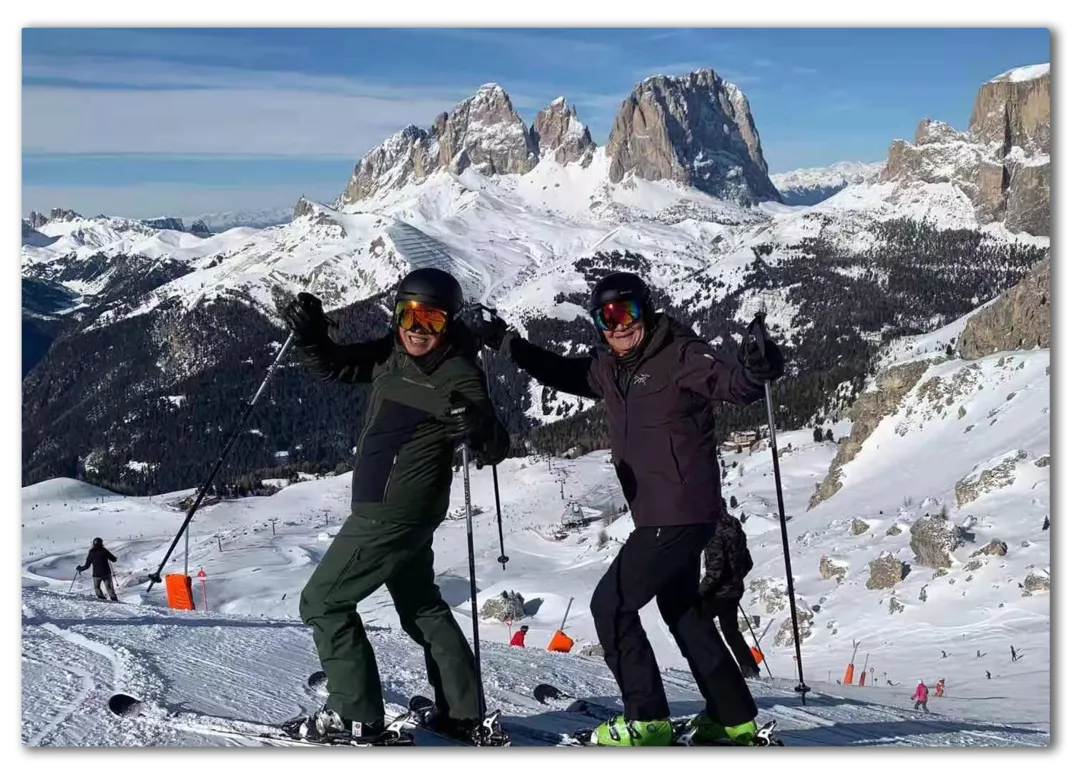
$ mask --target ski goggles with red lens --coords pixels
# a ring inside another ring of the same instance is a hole
[[[620,326],[629,326],[642,319],[643,313],[641,304],[636,300],[629,300],[615,301],[607,303],[592,312],[593,323],[599,331],[611,331]]]
[[[421,332],[432,334],[440,334],[445,331],[451,316],[444,310],[415,301],[401,301],[396,304],[395,311],[395,321],[398,326],[407,331]]]

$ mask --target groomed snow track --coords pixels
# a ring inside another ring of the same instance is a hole
[[[473,302],[486,302],[491,286],[491,280],[488,273],[482,268],[452,254],[447,246],[432,236],[405,222],[396,221],[387,231],[390,237],[402,257],[414,268],[437,268],[445,271],[457,278],[462,287],[465,300]]]

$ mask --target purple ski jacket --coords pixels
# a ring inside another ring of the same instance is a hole
[[[564,357],[531,344],[516,335],[506,337],[501,350],[540,383],[565,392],[606,402],[612,460],[637,527],[655,527],[716,523],[723,514],[712,405],[719,402],[747,405],[764,397],[764,386],[749,379],[733,350],[718,351],[689,328],[660,313],[638,357],[631,365],[618,359],[604,346],[583,357]]]

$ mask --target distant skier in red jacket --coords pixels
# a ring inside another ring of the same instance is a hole
[[[527,625],[523,625],[512,637],[510,641],[510,646],[525,647],[525,636],[529,628]]]
[[[920,680],[912,697],[916,702],[914,708],[917,711],[921,706],[923,711],[927,713],[928,690],[927,686]]]

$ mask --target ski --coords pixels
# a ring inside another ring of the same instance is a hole
[[[549,705],[553,702],[570,702],[564,710],[568,713],[577,713],[602,722],[622,714],[621,710],[612,706],[581,699],[567,693],[550,684],[541,684],[534,688],[533,697],[542,704]],[[701,743],[694,741],[695,730],[692,716],[672,718],[674,737],[672,745],[677,746],[712,747],[745,747],[730,741],[713,741]],[[594,729],[583,729],[572,733],[564,733],[557,735],[558,741],[555,745],[574,747],[601,747],[591,741]],[[770,721],[759,729],[754,746],[784,746],[775,734],[776,722]]]
[[[565,693],[556,687],[549,684],[539,684],[533,691],[534,698],[542,704],[550,706],[553,701],[564,701],[569,703],[565,711],[571,713],[579,713],[600,720],[606,720],[623,712],[615,707],[581,699]]]
[[[112,696],[107,703],[109,711],[120,718],[147,718],[184,731],[201,734],[212,734],[272,742],[283,745],[308,746],[340,746],[365,747],[413,746],[415,742],[413,736],[403,728],[413,720],[413,714],[407,713],[388,719],[386,730],[369,740],[355,739],[351,734],[343,733],[326,741],[308,741],[294,737],[282,730],[288,722],[277,726],[262,722],[228,719],[190,712],[164,710],[146,703],[130,695],[119,693]]]
[[[511,745],[510,738],[501,725],[499,711],[487,714],[476,728],[467,737],[458,737],[453,734],[430,728],[428,724],[430,714],[434,711],[435,703],[431,699],[421,695],[415,695],[408,701],[408,709],[416,726],[450,741],[464,745],[484,747],[503,747]]]

